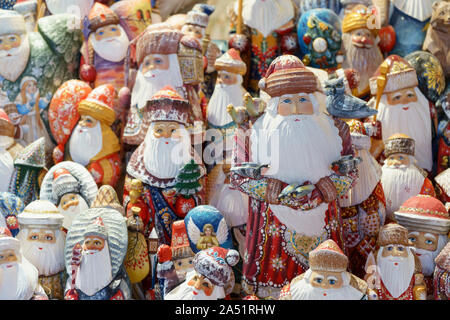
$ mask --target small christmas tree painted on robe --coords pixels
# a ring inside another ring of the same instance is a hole
[[[179,173],[176,179],[176,183],[175,188],[178,194],[182,195],[187,196],[193,195],[198,192],[203,188],[199,182],[201,174],[199,165],[194,162],[194,160],[192,160],[182,168]]]

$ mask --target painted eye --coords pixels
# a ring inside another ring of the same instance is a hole
[[[424,241],[426,242],[425,243],[430,245],[434,243],[432,240],[428,239]]]
[[[53,236],[47,235],[45,236],[45,240],[50,241],[54,240],[53,239]]]
[[[176,129],[172,129],[171,132],[171,133],[175,133],[176,131]]]
[[[414,98],[414,94],[413,93],[409,93],[408,96],[410,98]]]
[[[155,59],[155,63],[157,64],[161,64],[162,62],[162,60],[160,59]]]
[[[336,284],[336,280],[332,279],[329,279],[328,281],[330,285],[335,285]]]
[[[101,31],[99,33],[100,36],[104,35],[104,33],[105,32]]]
[[[182,262],[178,262],[178,265],[181,266],[182,264]]]
[[[99,241],[95,241],[95,243],[93,243],[97,246],[100,246],[101,244],[101,242]]]
[[[302,97],[298,100],[302,103],[303,103],[308,101],[306,98]]]
[[[209,288],[209,284],[205,282],[204,284],[203,282],[203,286],[206,288]]]
[[[323,279],[321,278],[315,278],[314,281],[320,284],[321,282],[322,284]]]
[[[37,240],[39,238],[38,235],[33,235],[29,238],[32,240]]]
[[[398,251],[403,251],[406,249],[402,246],[398,246]]]
[[[387,249],[388,251],[392,251],[393,249],[393,247],[392,246],[388,246]]]
[[[193,260],[189,260],[189,264],[192,264],[193,262]]]
[[[3,260],[5,257],[2,255],[0,255],[0,260]]]
[[[412,242],[415,242],[416,240],[416,238],[415,237],[411,237],[408,239]]]
[[[10,36],[12,37],[9,37],[9,41],[12,42],[14,42],[18,39],[14,36]]]
[[[395,101],[396,101],[400,100],[401,96],[396,96],[392,99]]]
[[[400,160],[404,160],[404,157],[403,156],[399,156],[398,160],[399,159]]]
[[[287,98],[283,100],[283,103],[287,103],[288,104],[292,103],[292,100],[288,98]]]

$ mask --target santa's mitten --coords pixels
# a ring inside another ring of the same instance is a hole
[[[79,300],[79,296],[75,289],[70,289],[70,291],[69,289],[65,295],[64,300]]]

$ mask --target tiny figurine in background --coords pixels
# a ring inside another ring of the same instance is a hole
[[[112,130],[111,127],[116,117],[113,108],[115,94],[115,90],[112,85],[103,85],[94,89],[87,97],[78,104],[78,111],[81,116],[77,124],[71,133],[70,139],[66,145],[65,159],[76,162],[86,167],[93,177],[95,182],[100,186],[106,184],[115,186],[119,178],[121,170],[121,165],[119,155],[120,146],[119,139]]]
[[[179,280],[184,281],[186,274],[193,270],[193,259],[195,254],[192,250],[187,234],[186,228],[184,220],[178,220],[173,223],[172,228],[172,240],[171,244],[172,254],[172,260]]]
[[[370,90],[373,97],[369,104],[373,103],[378,111],[376,118],[374,134],[372,142],[371,151],[372,154],[381,164],[383,159],[382,151],[384,146],[383,143],[394,134],[400,133],[407,135],[413,139],[415,143],[415,154],[418,166],[430,172],[432,169],[432,130],[433,108],[418,87],[418,80],[416,70],[403,58],[396,55],[392,55],[385,59],[370,79]]]
[[[332,11],[328,9],[321,9],[319,8],[306,11],[300,17],[297,28],[298,40],[300,47],[304,64],[308,66],[325,70],[330,72],[338,68],[342,63],[344,58],[341,49],[341,23],[338,16]]]
[[[23,150],[23,147],[14,140],[15,132],[15,128],[5,111],[2,109],[0,109],[0,193],[8,190],[9,183],[14,170],[14,160],[18,153]]]
[[[450,275],[450,243],[447,244],[437,257],[435,260],[436,265],[433,276],[434,292],[434,300],[450,300],[450,283],[449,279]]]
[[[444,171],[443,171],[435,177],[435,189],[437,198],[441,200],[445,205],[447,209],[450,209],[450,168],[449,168]]]
[[[73,220],[76,216],[89,208],[93,202],[98,191],[98,187],[90,173],[85,167],[77,163],[69,161],[64,161],[53,166],[46,174],[43,179],[40,191],[40,200],[48,200],[58,207],[60,213],[64,215],[64,221],[62,225],[66,232],[69,230]]]
[[[363,11],[359,10],[350,12],[345,15],[342,22],[342,45],[345,52],[345,59],[342,65],[343,68],[349,68],[354,69],[358,72],[359,78],[359,85],[352,93],[356,96],[362,98],[370,95],[369,79],[383,61],[383,56],[378,45],[379,40],[378,35],[378,30],[374,24],[373,26],[369,23],[374,17],[367,9]]]
[[[415,248],[415,252],[421,262],[422,270],[425,280],[429,297],[433,296],[433,274],[435,267],[435,260],[440,252],[448,242],[448,234],[450,230],[450,217],[445,206],[436,198],[426,195],[418,195],[407,200],[402,205],[394,214],[398,223],[408,229],[408,233],[409,240]]]
[[[23,255],[20,250],[20,240],[13,238],[9,230],[0,226],[0,300],[46,300],[48,299],[38,280],[38,271]]]
[[[180,281],[178,278],[177,273],[172,260],[172,252],[171,248],[167,245],[163,244],[158,249],[158,255],[157,276],[160,282],[162,282],[162,289],[161,296],[163,300],[165,295],[167,294],[178,285]]]
[[[39,282],[45,291],[49,299],[53,299],[62,300],[64,295],[63,291],[65,278],[64,256],[65,234],[61,229],[64,218],[59,212],[58,208],[49,201],[45,200],[36,200],[27,205],[22,213],[18,215],[18,219],[20,226],[20,231],[16,238],[20,240],[21,250],[25,258],[37,268],[39,275]]]
[[[426,300],[426,288],[424,282],[420,261],[412,249],[412,245],[408,238],[408,230],[404,227],[393,223],[389,223],[382,227],[378,236],[378,243],[379,249],[369,256],[368,263],[365,268],[367,273],[365,279],[368,284],[370,289],[375,291],[379,300]]]
[[[309,253],[309,264],[310,268],[304,273],[291,280],[281,291],[279,300],[367,300],[367,285],[364,280],[359,278],[347,271],[349,259],[344,255],[342,251],[333,240],[326,240]]]
[[[14,161],[14,170],[9,184],[8,191],[9,192],[21,198],[21,199],[26,206],[31,202],[39,198],[40,186],[47,171],[46,167],[48,162],[47,161],[45,153],[45,138],[42,137],[29,145],[18,153]]]
[[[127,167],[128,176],[125,181],[124,204],[128,204],[131,183],[131,179],[139,179],[143,184],[142,197],[148,209],[155,214],[155,225],[160,244],[170,244],[173,221],[183,219],[191,208],[203,203],[203,189],[205,169],[202,165],[194,162],[194,151],[191,146],[190,136],[186,128],[188,123],[189,103],[178,94],[174,88],[167,87],[154,95],[147,105],[144,122],[148,127],[144,140],[133,153]]]
[[[20,230],[17,216],[23,211],[24,207],[22,200],[18,197],[10,193],[6,192],[0,192],[0,227],[7,228],[14,238],[18,234]]]
[[[410,198],[420,194],[435,196],[435,192],[432,182],[427,177],[426,172],[417,166],[417,161],[415,157],[415,144],[413,139],[403,134],[393,134],[385,143],[385,148],[384,153],[387,158],[382,167],[382,173],[381,182],[386,198],[386,215],[388,220],[395,221],[394,212],[398,210],[403,203]]]
[[[148,26],[155,22],[152,21],[152,10],[150,1],[146,0],[124,0],[120,1],[117,1],[110,6],[110,7],[118,16],[120,20],[120,24],[127,34],[130,41],[131,41],[140,35],[146,28]]]
[[[143,199],[143,192],[144,190],[142,182],[138,179],[132,179],[126,187],[129,191],[129,201],[126,208],[126,215],[129,219],[133,214],[133,207],[138,207],[140,209],[138,214],[143,224],[143,228],[142,232],[147,238],[154,227],[155,223],[155,216],[153,211],[149,210]]]
[[[109,208],[91,208],[76,217],[66,237],[66,245],[64,251],[66,269],[69,274],[65,291],[65,300],[129,300],[131,296],[130,283],[123,264],[127,249],[127,229],[124,216],[116,210]],[[73,249],[78,246],[82,246],[79,251]]]
[[[433,3],[432,7],[433,11],[431,16],[430,25],[428,28],[426,36],[422,48],[436,56],[444,69],[446,78],[450,77],[450,57],[448,54],[450,48],[449,44],[450,40],[450,26],[449,22],[450,16],[450,3],[447,1],[439,1]]]
[[[233,249],[228,250],[220,247],[213,247],[208,249],[200,251],[196,254],[193,262],[194,266],[194,270],[190,272],[186,275],[186,280],[180,284],[165,296],[165,300],[213,300],[224,299],[226,296],[226,287],[230,287],[230,283],[234,281],[232,268],[239,260],[239,253]],[[234,283],[231,286],[233,287]]]
[[[239,50],[243,58],[249,54],[242,51],[242,44],[239,36],[244,35],[247,49],[251,51],[249,59],[243,59],[247,64],[249,82],[244,85],[253,96],[259,91],[258,83],[261,78],[264,77],[270,65],[275,58],[281,54],[295,52],[298,45],[296,40],[295,13],[294,5],[291,0],[269,0],[265,1],[253,0],[237,0],[233,5],[229,13],[232,22],[232,26],[230,42],[230,48],[234,48]],[[284,47],[284,43],[289,44]]]

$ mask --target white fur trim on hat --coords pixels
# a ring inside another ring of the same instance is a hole
[[[386,74],[387,81],[386,85],[383,91],[383,94],[393,92],[410,87],[414,87],[418,86],[418,82],[417,75],[415,70],[411,70],[407,71],[393,74]],[[378,90],[377,76],[370,78],[370,89],[372,95],[376,95]]]
[[[17,253],[19,252],[20,248],[20,242],[18,239],[11,237],[0,237],[0,251],[12,249],[13,250]]]
[[[0,35],[13,34],[26,34],[26,24],[23,16],[16,12],[8,10],[0,10]]]

